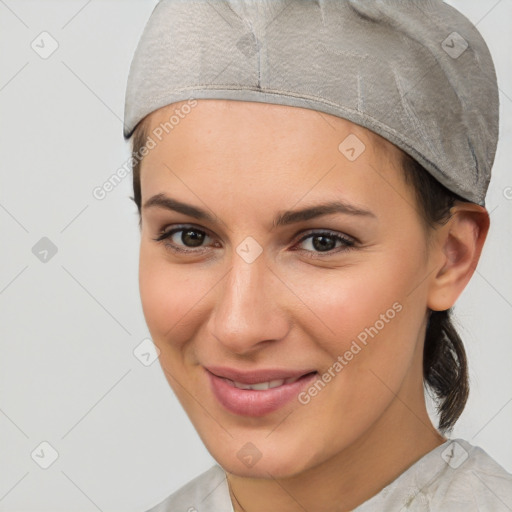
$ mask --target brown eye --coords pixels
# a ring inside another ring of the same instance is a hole
[[[327,236],[323,235],[318,235],[313,237],[312,238],[312,245],[315,250],[323,252],[324,251],[328,251],[334,249],[336,246],[336,241],[334,237]]]
[[[203,242],[205,238],[206,234],[203,232],[196,230],[188,229],[186,230],[181,230],[181,242],[188,247],[196,247],[200,246]]]
[[[192,226],[184,226],[173,229],[170,229],[166,231],[162,231],[158,237],[153,239],[158,242],[163,242],[166,247],[177,252],[196,252],[199,250],[206,249],[204,242],[211,237],[205,232]]]
[[[332,254],[353,248],[355,244],[354,240],[340,234],[332,232],[313,232],[305,236],[299,241],[299,245],[303,246],[303,251],[310,253],[317,254],[328,253]]]

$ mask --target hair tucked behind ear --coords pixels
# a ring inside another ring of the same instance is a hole
[[[436,399],[439,416],[439,430],[444,431],[451,430],[464,409],[469,393],[469,383],[466,353],[462,341],[451,321],[452,309],[442,311],[431,311],[427,326],[424,346],[423,361],[424,382]],[[431,176],[421,165],[408,155],[404,153],[403,162],[403,169],[406,182],[412,185],[415,190],[420,213],[423,218],[428,229],[444,223],[449,219],[451,209],[457,201],[466,201],[450,191]]]

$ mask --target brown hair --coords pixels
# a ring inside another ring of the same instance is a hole
[[[444,431],[451,430],[465,407],[469,393],[469,384],[467,360],[463,343],[452,322],[452,308],[444,311],[430,311],[425,338],[423,356],[423,365],[424,381],[428,389],[433,393],[439,415],[439,430]],[[403,152],[402,169],[405,181],[414,188],[418,207],[422,218],[427,226],[431,228],[444,223],[450,218],[451,209],[457,202],[466,200],[449,190],[439,182],[415,160],[407,154]]]
[[[452,322],[452,309],[442,311],[430,311],[424,343],[423,360],[423,375],[425,386],[436,401],[439,418],[438,430],[445,431],[451,430],[464,409],[469,393],[469,385],[467,361],[463,343]],[[449,219],[452,208],[456,202],[465,200],[449,190],[440,183],[414,159],[403,152],[402,167],[404,180],[415,189],[418,210],[427,230],[444,223]],[[138,209],[140,223],[141,203],[141,194],[140,171],[141,164],[140,149],[146,144],[147,138],[146,118],[136,128],[131,139],[134,159],[133,172],[133,199]]]

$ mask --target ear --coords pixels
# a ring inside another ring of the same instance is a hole
[[[489,228],[490,222],[488,211],[483,207],[472,203],[461,202],[452,208],[452,215],[446,224],[439,228],[434,235],[436,244],[433,252],[435,267],[428,294],[428,306],[431,310],[438,311],[446,310],[452,307],[466,286],[476,269]]]

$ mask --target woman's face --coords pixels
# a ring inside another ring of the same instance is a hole
[[[144,314],[167,379],[212,456],[229,472],[241,475],[285,477],[296,474],[321,463],[370,436],[398,428],[401,417],[423,401],[421,358],[430,274],[424,227],[416,210],[414,194],[399,173],[400,151],[382,138],[344,119],[306,109],[257,103],[200,99],[195,107],[180,110],[177,103],[150,115],[149,133],[156,143],[144,158],[141,171],[142,231],[140,254],[140,290]],[[177,109],[183,114],[166,136],[160,127]],[[269,381],[270,389],[239,389]]]

